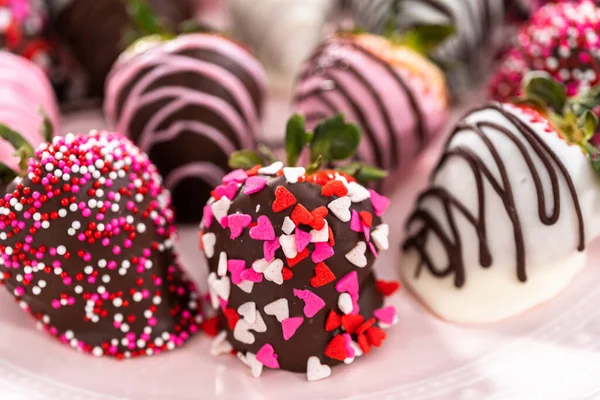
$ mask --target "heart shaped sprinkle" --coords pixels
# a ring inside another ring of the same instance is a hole
[[[221,199],[215,202],[211,206],[212,212],[215,219],[221,223],[222,219],[226,217],[231,203],[230,199],[226,197],[222,197]]]
[[[360,220],[360,216],[356,210],[352,210],[352,215],[350,225],[350,229],[355,232],[363,232],[363,224],[361,218]]]
[[[365,242],[361,241],[356,244],[356,245],[352,250],[345,255],[345,258],[354,265],[360,268],[364,268],[367,264],[367,260],[365,254],[367,246]]]
[[[247,173],[242,169],[237,169],[232,171],[223,177],[222,180],[223,184],[227,184],[231,182],[242,183],[246,181],[248,177]]]
[[[348,195],[353,203],[362,202],[370,197],[370,193],[365,187],[361,185],[356,182],[351,182],[347,184],[348,191]]]
[[[327,365],[321,364],[319,358],[315,356],[311,356],[307,362],[307,381],[316,381],[324,379],[331,375],[331,368]]]
[[[211,272],[208,276],[207,281],[209,291],[209,295],[212,308],[214,309],[218,309],[220,305],[219,297],[215,290],[214,289],[213,284],[218,280],[217,276],[215,272]]]
[[[339,295],[338,302],[338,306],[341,311],[345,314],[351,314],[353,310],[353,302],[351,297],[348,293],[344,292]]]
[[[270,344],[264,344],[259,350],[256,354],[256,358],[259,362],[268,367],[274,369],[278,369],[280,368],[279,364],[277,360],[278,356],[275,354],[273,346]]]
[[[214,247],[216,243],[216,237],[214,233],[210,232],[211,233],[204,233],[201,238],[202,246],[204,252],[207,258],[211,259],[214,255]]]
[[[286,167],[284,168],[283,169],[283,174],[287,181],[288,182],[292,184],[297,183],[299,178],[305,175],[306,171],[304,167]]]
[[[267,180],[263,177],[255,176],[247,179],[245,183],[244,194],[249,195],[254,194],[260,192],[267,184]]]
[[[376,319],[375,318],[371,318],[368,320],[363,322],[356,330],[356,334],[361,334],[365,332],[369,328],[376,322]]]
[[[346,222],[350,221],[351,217],[350,207],[351,205],[351,201],[349,197],[345,196],[332,201],[328,205],[329,210],[341,221]]]
[[[249,281],[254,283],[258,283],[262,282],[263,278],[263,275],[257,272],[252,268],[248,268],[243,271],[240,276],[242,280]]]
[[[212,225],[213,217],[212,209],[211,205],[206,205],[204,206],[203,211],[203,222],[204,226],[208,229]]]
[[[298,228],[296,228],[295,235],[296,246],[297,252],[302,252],[307,247],[311,240],[311,237],[310,233],[304,231]]]
[[[343,315],[341,318],[341,324],[345,331],[351,334],[355,334],[359,326],[363,323],[364,319],[364,317],[360,315]]]
[[[391,325],[393,325],[395,321],[396,317],[396,311],[395,307],[391,306],[381,308],[377,309],[373,312],[373,316],[379,321],[386,324]]]
[[[249,329],[251,324],[241,318],[237,323],[233,329],[233,335],[236,340],[242,343],[249,345],[255,343],[255,337],[253,333]]]
[[[226,185],[220,185],[215,188],[213,197],[218,200],[226,196],[229,200],[233,200],[235,197],[239,188],[238,183],[234,182],[230,182]]]
[[[251,325],[249,329],[253,330],[260,333],[263,333],[267,331],[267,327],[262,317],[261,313],[257,310],[256,313],[256,321],[252,324]]]
[[[232,331],[235,328],[240,319],[240,317],[236,310],[232,308],[226,308],[222,310],[225,317],[229,327]]]
[[[372,239],[375,244],[379,250],[389,250],[389,226],[386,224],[382,224],[377,226],[371,234]]]
[[[262,258],[264,259],[259,259],[254,261],[252,265],[252,269],[257,272],[261,274],[265,271],[269,264],[269,263],[266,259]]]
[[[249,169],[245,170],[246,174],[250,177],[255,176],[259,173],[258,172],[262,166],[263,165],[255,165],[255,166]]]
[[[348,190],[345,184],[337,179],[332,181],[328,182],[322,187],[321,194],[327,197],[335,196],[342,197],[346,196],[348,194]]]
[[[287,259],[287,263],[289,267],[293,267],[309,256],[309,251],[306,247],[305,249],[298,253],[296,257],[292,259]]]
[[[349,293],[353,299],[358,299],[359,294],[359,290],[358,275],[356,271],[352,271],[340,279],[336,284],[336,291],[340,293],[345,292]]]
[[[259,174],[266,175],[275,175],[283,168],[283,164],[281,161],[277,161],[272,164],[266,167],[260,168],[258,171]]]
[[[372,242],[369,242],[368,244],[370,251],[374,254],[375,258],[378,258],[378,254],[377,250]]]
[[[357,342],[352,341],[351,346],[353,348],[355,355],[355,357],[359,357],[363,355],[365,355],[364,354]]]
[[[279,259],[275,259],[274,261],[269,264],[264,273],[264,276],[266,280],[274,282],[278,285],[282,285],[284,281],[282,273],[283,265],[283,261]]]
[[[275,199],[272,205],[272,210],[277,213],[287,209],[293,206],[297,201],[294,195],[286,188],[282,186],[278,186],[275,191]]]
[[[282,225],[282,231],[287,235],[291,235],[294,231],[296,227],[292,220],[288,217],[286,216]]]
[[[220,323],[219,318],[218,316],[213,316],[215,317],[208,318],[203,321],[200,326],[200,327],[205,334],[211,337],[216,337],[219,332],[218,328]]]
[[[269,241],[265,241],[263,244],[263,249],[264,257],[266,261],[272,261],[275,255],[276,250],[278,250],[281,246],[279,240],[279,238],[275,238],[274,240]]]
[[[344,336],[340,334],[333,337],[326,347],[324,354],[328,357],[336,360],[343,361],[348,357],[348,353],[346,349]]]
[[[216,280],[212,283],[212,286],[214,290],[220,298],[224,300],[228,300],[229,299],[230,291],[230,281],[229,277],[225,276],[221,278]]]
[[[305,318],[299,317],[295,317],[291,318],[288,318],[281,321],[284,340],[288,340],[295,334],[297,330],[303,322]]]
[[[372,327],[368,329],[367,328],[366,335],[370,344],[376,347],[380,347],[383,341],[386,337],[386,332],[376,327]]]
[[[330,311],[326,321],[325,330],[328,332],[332,331],[339,328],[341,325],[341,317],[334,311]]]
[[[255,354],[250,352],[247,352],[245,358],[245,364],[249,366],[251,370],[251,373],[253,377],[258,378],[261,376],[263,368],[263,364],[257,360]]]
[[[226,275],[227,271],[227,265],[228,263],[227,258],[227,254],[223,251],[219,254],[219,258],[217,270],[217,275],[222,277]]]
[[[221,331],[218,335],[213,338],[209,352],[212,356],[216,356],[224,354],[229,354],[233,349],[231,343],[226,340],[227,335],[227,331]]]
[[[279,239],[281,246],[282,250],[287,258],[295,258],[298,252],[296,242],[295,235],[282,235]]]
[[[297,204],[292,211],[290,217],[294,224],[298,226],[302,224],[306,225],[310,225],[313,221],[313,217],[309,211],[301,204]]]
[[[367,337],[366,334],[359,334],[358,337],[357,342],[360,348],[363,352],[364,354],[368,354],[371,350],[371,346]]]
[[[378,290],[382,295],[387,297],[392,295],[393,294],[398,290],[399,290],[400,286],[399,282],[395,281],[376,280],[376,286]]]
[[[323,206],[321,206],[311,211],[311,215],[313,218],[312,222],[310,224],[311,227],[316,230],[320,230],[324,227],[326,222],[325,219],[329,212],[327,208]]]
[[[359,214],[362,221],[364,225],[370,228],[372,226],[373,216],[369,211],[360,211]]]
[[[252,221],[252,217],[247,214],[235,213],[237,214],[232,214],[228,216],[228,226],[230,230],[230,239],[235,239],[241,235],[244,229],[250,225]]]
[[[323,228],[320,230],[312,229],[310,232],[310,242],[314,243],[321,242],[328,242],[329,240],[329,227],[327,222],[325,219]]]
[[[238,314],[251,324],[254,324],[256,321],[256,303],[254,302],[247,302],[239,306],[237,310]]]
[[[335,245],[335,238],[333,232],[333,231],[329,225],[328,230],[328,242],[331,247],[334,247]]]
[[[282,270],[282,274],[284,281],[287,281],[293,278],[293,273],[290,268],[286,267],[285,266]]]
[[[315,249],[312,254],[311,258],[314,263],[318,263],[324,261],[334,255],[334,249],[327,243],[315,243]]]
[[[351,334],[345,333],[341,335],[344,337],[344,343],[347,354],[347,357],[345,361],[349,359],[354,359],[355,355],[354,350],[352,347],[352,339],[350,335]]]
[[[311,278],[310,282],[311,286],[317,288],[328,284],[334,281],[336,277],[330,269],[325,263],[321,262],[315,265],[315,274],[313,278]]]
[[[227,260],[227,270],[231,275],[231,282],[236,285],[239,285],[242,281],[242,273],[246,268],[246,261],[242,260]]]
[[[294,296],[304,301],[305,305],[303,310],[305,317],[311,318],[315,315],[324,307],[325,307],[325,303],[319,296],[308,290],[303,290],[293,289]]]
[[[237,286],[243,291],[246,293],[250,294],[251,293],[253,288],[254,282],[246,280],[242,280]]]
[[[259,240],[270,241],[274,240],[276,238],[275,234],[274,229],[268,217],[263,215],[258,218],[257,222],[257,226],[250,229],[250,237],[255,240]]]
[[[276,317],[279,322],[289,318],[289,313],[288,300],[285,298],[281,298],[277,300],[268,304],[264,308],[264,310],[267,315],[271,315]]]
[[[381,217],[386,211],[390,204],[390,199],[372,190],[369,189],[371,202],[376,216]]]

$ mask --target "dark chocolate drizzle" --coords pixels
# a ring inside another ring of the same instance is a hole
[[[514,144],[528,166],[537,195],[538,215],[541,223],[548,226],[555,224],[560,219],[561,203],[559,180],[559,174],[565,179],[578,221],[579,243],[577,249],[582,252],[585,247],[585,236],[582,212],[572,178],[563,163],[547,144],[524,122],[498,104],[492,104],[473,111],[488,109],[497,111],[515,127],[543,164],[551,182],[552,192],[550,196],[545,191],[531,155],[523,141],[508,128],[492,122],[460,123],[450,137],[440,160],[432,175],[431,182],[450,159],[457,158],[462,159],[468,163],[474,175],[478,194],[478,210],[476,216],[470,211],[454,196],[444,188],[433,186],[422,194],[417,201],[417,210],[412,214],[407,223],[407,230],[419,221],[424,225],[404,242],[404,251],[417,250],[421,259],[414,274],[417,279],[425,266],[435,277],[444,277],[454,273],[454,283],[457,288],[463,287],[466,280],[462,256],[463,252],[462,239],[456,226],[454,210],[459,213],[473,226],[479,240],[479,262],[482,267],[487,268],[493,264],[493,258],[487,242],[487,236],[484,179],[491,185],[495,193],[501,198],[508,216],[513,226],[516,255],[516,271],[519,281],[523,282],[527,281],[526,264],[526,254],[520,217],[517,211],[513,191],[505,164],[493,143],[486,135],[482,128],[492,129],[503,135]],[[466,131],[473,132],[481,139],[490,152],[500,174],[500,181],[495,177],[480,156],[465,146],[450,147],[451,139]],[[431,260],[426,248],[427,240],[430,234],[436,235],[445,248],[449,264],[443,269],[436,268]],[[425,200],[437,198],[442,204],[451,232],[447,235],[434,215],[418,206]],[[552,212],[546,212],[546,197],[552,200]]]

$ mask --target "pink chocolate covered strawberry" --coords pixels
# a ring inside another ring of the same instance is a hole
[[[288,124],[287,135],[288,167],[279,161],[266,162],[252,152],[237,152],[232,159],[232,166],[240,168],[225,176],[204,210],[201,243],[210,266],[209,285],[212,304],[219,312],[223,330],[217,337],[213,349],[215,353],[235,351],[256,377],[265,367],[306,373],[308,380],[322,379],[330,375],[330,366],[347,363],[381,345],[386,333],[381,329],[397,322],[394,307],[384,305],[384,293],[389,295],[398,288],[394,283],[377,281],[371,268],[380,251],[388,250],[388,226],[380,220],[389,204],[388,199],[362,186],[357,180],[385,176],[380,171],[360,163],[351,164],[343,170],[321,170],[320,166],[351,157],[359,146],[360,134],[356,126],[346,124],[340,116],[325,121],[311,133],[305,132],[303,119],[295,115]],[[307,168],[295,166],[299,156],[306,146],[310,147],[310,164]]]
[[[114,133],[92,131],[89,135],[68,135],[43,144],[35,151],[15,132],[2,127],[0,136],[12,143],[23,158],[30,157],[26,169],[9,186],[9,192],[0,199],[0,267],[6,287],[24,309],[39,321],[41,327],[64,343],[88,353],[124,358],[155,354],[180,346],[196,331],[199,318],[193,284],[184,277],[173,249],[175,234],[169,194],[163,187],[156,169],[144,154],[128,140]],[[3,168],[4,176],[11,176],[17,173]]]

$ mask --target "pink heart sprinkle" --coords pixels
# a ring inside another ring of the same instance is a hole
[[[248,176],[244,170],[240,169],[236,169],[223,177],[222,180],[223,184],[228,184],[231,182],[240,183],[244,183],[248,177]]]
[[[363,224],[363,232],[368,243],[369,240],[370,242],[370,228],[367,226]]]
[[[256,354],[256,358],[259,362],[268,367],[274,369],[278,369],[280,368],[279,364],[277,360],[278,356],[275,354],[273,346],[270,344],[264,344],[259,350]]]
[[[352,310],[351,315],[358,315],[360,311],[360,308],[358,304],[358,297],[357,295],[356,299],[352,298],[353,309]]]
[[[293,317],[282,320],[281,325],[282,323],[282,328],[284,340],[288,340],[295,334],[297,330],[303,322],[305,318],[299,317]]]
[[[390,205],[390,199],[372,190],[369,191],[371,195],[370,197],[373,208],[375,212],[376,216],[382,216]]]
[[[355,356],[355,351],[353,347],[351,346],[352,340],[350,334],[346,333],[343,334],[344,342],[344,346],[347,352],[347,358],[354,358]]]
[[[228,216],[228,226],[231,231],[230,235],[230,239],[235,239],[240,236],[245,228],[250,225],[252,221],[252,217],[247,214],[232,214]]]
[[[376,258],[378,258],[378,254],[375,247],[372,242],[368,242],[369,247],[372,252]]]
[[[334,249],[326,242],[315,243],[315,248],[311,256],[312,262],[317,263],[322,262],[334,255]]]
[[[250,237],[255,240],[263,240],[268,241],[275,240],[276,236],[275,235],[274,229],[268,217],[263,215],[258,218],[256,226],[250,229]]]
[[[241,275],[242,280],[252,281],[250,282],[258,283],[262,282],[263,278],[263,274],[256,272],[253,268],[249,268],[242,271],[240,277]]]
[[[338,293],[348,292],[353,300],[358,299],[359,289],[358,279],[358,275],[356,271],[352,271],[343,277],[337,282],[335,287]]]
[[[220,223],[223,228],[227,228],[229,223],[229,221],[228,216],[225,216],[221,218]]]
[[[211,225],[213,220],[213,214],[211,205],[205,205],[203,211],[204,220],[204,224],[206,228],[210,228]]]
[[[296,227],[295,232],[295,238],[297,250],[298,253],[302,252],[307,246],[310,242],[311,238],[310,233],[304,231]]]
[[[279,240],[279,238],[275,238],[274,240],[270,241],[265,241],[263,244],[263,249],[264,257],[267,262],[271,262],[274,258],[276,250],[278,250],[281,246]]]
[[[227,262],[227,269],[231,274],[231,279],[232,283],[236,284],[240,284],[243,280],[241,276],[242,272],[246,269],[246,264],[245,260],[241,260],[229,259]]]
[[[220,196],[222,197],[226,197],[230,200],[233,200],[237,193],[239,187],[237,183],[235,182],[230,182],[226,185],[221,185],[215,188],[215,193]]]
[[[221,305],[221,310],[225,310],[226,309],[228,304],[228,300],[224,299],[220,297],[219,296],[220,307]]]
[[[293,292],[295,296],[303,300],[305,304],[303,311],[306,317],[311,318],[319,312],[325,305],[325,303],[319,296],[308,290],[302,290],[294,289]]]
[[[356,210],[352,210],[350,225],[351,230],[357,232],[362,232],[363,230],[363,224],[361,219],[357,211]]]
[[[373,314],[376,319],[382,322],[390,325],[394,323],[394,320],[396,316],[396,310],[394,306],[389,306],[381,308],[375,310]]]
[[[249,178],[245,181],[245,185],[244,194],[248,194],[247,195],[256,193],[260,191],[266,186],[267,182],[267,180],[263,177],[254,176]]]

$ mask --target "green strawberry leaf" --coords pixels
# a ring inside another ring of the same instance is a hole
[[[310,139],[310,134],[306,132],[304,117],[298,114],[295,114],[289,118],[286,128],[285,147],[287,155],[287,165],[290,167],[295,167],[302,152]]]
[[[323,121],[316,127],[310,144],[311,156],[311,162],[316,161],[320,155],[325,164],[331,161],[342,161],[352,157],[356,152],[360,143],[361,135],[359,128],[355,124],[349,123],[345,123],[343,113]]]
[[[378,168],[361,162],[355,162],[348,165],[341,167],[336,169],[347,174],[355,177],[359,182],[363,183],[367,183],[371,181],[385,179],[388,175],[387,171]]]
[[[166,38],[173,38],[174,34],[165,26],[155,12],[149,5],[146,0],[124,0],[126,5],[127,12],[133,25],[133,35],[130,31],[128,39],[132,43],[134,39],[138,39],[145,36],[156,35]]]
[[[429,25],[420,25],[413,28],[413,29],[399,35],[395,34],[390,37],[393,43],[402,44],[409,47],[419,53],[425,55],[427,55],[442,44],[456,32],[455,27],[451,25],[435,24]]]
[[[11,182],[18,176],[17,172],[12,169],[2,162],[0,162],[0,182],[5,184],[9,184]]]
[[[526,98],[544,104],[546,108],[550,108],[557,113],[562,113],[564,109],[567,99],[566,91],[564,85],[553,79],[548,73],[540,71],[534,71],[527,74],[524,81],[524,89]]]
[[[257,165],[263,165],[263,160],[260,155],[256,152],[252,150],[241,150],[233,152],[230,156],[229,161],[230,168],[235,169],[249,169]]]
[[[48,116],[41,106],[39,109],[39,111],[42,116],[43,120],[42,129],[42,133],[45,141],[47,142],[51,142],[54,135],[54,128]]]
[[[596,147],[589,143],[586,143],[586,148],[592,167],[596,173],[600,175],[600,153]]]
[[[265,165],[269,165],[279,160],[277,158],[275,155],[269,147],[262,143],[261,142],[258,146],[258,153],[259,155],[265,163]]]
[[[587,142],[593,137],[596,132],[596,129],[598,125],[599,120],[595,113],[590,110],[586,110],[579,118],[578,123],[581,131],[583,135],[583,139]]]

